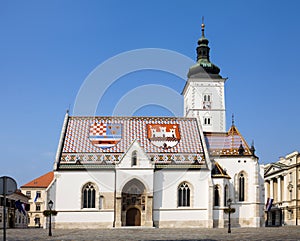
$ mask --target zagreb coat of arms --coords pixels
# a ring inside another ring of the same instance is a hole
[[[179,124],[148,124],[147,126],[147,130],[148,138],[154,146],[161,147],[165,149],[173,147],[179,143],[180,139]]]

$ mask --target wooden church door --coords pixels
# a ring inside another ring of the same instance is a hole
[[[141,213],[139,209],[135,208],[129,208],[131,209],[127,210],[126,217],[126,226],[140,226],[141,224]]]

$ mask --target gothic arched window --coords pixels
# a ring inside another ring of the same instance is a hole
[[[82,192],[83,198],[83,208],[95,208],[96,198],[96,191],[94,185],[91,183],[87,183],[83,188]]]
[[[220,198],[219,189],[218,185],[215,185],[214,194],[214,206],[220,206]]]
[[[131,166],[136,166],[137,164],[137,151],[133,151],[132,153],[131,160]]]
[[[243,173],[242,172],[239,176],[239,201],[245,201],[245,177]]]
[[[190,206],[190,189],[187,183],[185,182],[181,184],[178,188],[178,207],[181,207]]]

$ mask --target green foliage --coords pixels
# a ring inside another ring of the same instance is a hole
[[[48,210],[45,210],[43,213],[44,216],[46,217],[50,216],[50,212],[52,216],[56,216],[57,215],[57,211],[55,210],[50,210],[52,211]]]
[[[231,213],[235,213],[235,208],[229,208],[231,209],[227,208],[225,210],[224,208],[224,213],[229,214],[229,211]]]

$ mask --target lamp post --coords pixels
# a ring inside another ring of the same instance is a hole
[[[53,202],[51,199],[48,203],[49,211],[50,209],[49,220],[49,236],[52,236],[51,223],[51,216],[52,212]]]
[[[231,221],[230,217],[231,211],[231,206],[232,200],[230,198],[227,200],[228,210],[228,233],[231,233]]]

